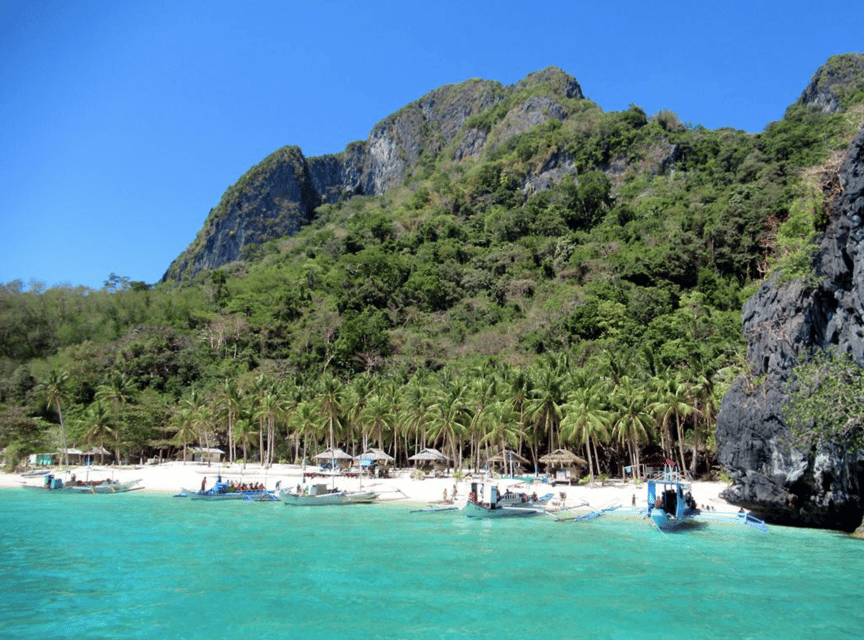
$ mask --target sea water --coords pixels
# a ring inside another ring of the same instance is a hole
[[[0,638],[249,639],[380,638],[851,638],[864,636],[864,543],[832,532],[771,527],[767,534],[747,527],[713,524],[682,534],[662,534],[638,518],[606,517],[579,523],[558,523],[546,517],[494,521],[463,518],[457,511],[419,514],[398,503],[315,508],[287,507],[279,503],[203,502],[152,494],[69,495],[0,489]]]

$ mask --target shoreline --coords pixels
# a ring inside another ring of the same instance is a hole
[[[513,478],[505,477],[490,478],[467,474],[457,481],[452,475],[443,477],[411,478],[412,469],[398,470],[389,478],[335,476],[307,479],[306,484],[334,484],[340,488],[353,491],[360,489],[378,491],[382,502],[419,506],[452,500],[455,487],[455,503],[463,502],[470,490],[470,481],[496,482],[502,492],[509,488],[542,496],[551,493],[556,506],[572,509],[584,505],[593,509],[604,509],[615,506],[630,507],[635,497],[636,505],[641,508],[646,503],[646,484],[611,480],[593,485],[546,484],[539,478],[528,483],[528,477]],[[144,493],[172,496],[184,490],[198,491],[203,479],[209,489],[220,475],[224,481],[263,483],[267,490],[275,490],[277,483],[283,490],[303,483],[304,466],[276,464],[267,469],[255,464],[219,464],[168,462],[162,464],[125,467],[95,465],[70,467],[68,471],[80,480],[112,479],[121,482],[139,480]],[[739,510],[718,496],[729,485],[721,482],[696,481],[691,483],[691,491],[699,507],[724,512]],[[24,485],[39,486],[43,480],[41,476],[26,478],[17,473],[0,473],[0,488],[19,488]],[[70,475],[55,469],[54,473],[66,480]],[[307,466],[305,472],[318,472],[318,466]]]

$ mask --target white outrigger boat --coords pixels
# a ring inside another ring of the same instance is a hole
[[[545,514],[546,512],[542,507],[537,505],[530,499],[523,500],[515,494],[510,494],[509,498],[503,501],[496,485],[485,485],[479,482],[472,482],[468,500],[462,508],[463,516],[474,518],[498,518],[531,517]],[[488,501],[484,501],[484,493],[488,493]]]
[[[278,496],[285,505],[294,506],[319,506],[342,505],[369,503],[376,502],[379,493],[368,491],[351,492],[332,488],[327,488],[326,484],[312,484],[304,490],[290,491],[284,490]]]
[[[44,482],[39,485],[23,485],[24,488],[61,493],[96,494],[104,494],[123,493],[143,489],[140,485],[141,479],[122,482],[110,479],[94,481],[84,481],[76,480],[74,474],[70,481],[66,483],[52,474],[46,474],[44,478]]]

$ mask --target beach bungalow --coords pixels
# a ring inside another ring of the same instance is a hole
[[[426,448],[407,459],[415,463],[415,468],[423,469],[437,473],[443,468],[445,469],[450,459],[435,448]]]
[[[326,450],[313,457],[320,462],[322,468],[338,469],[341,470],[349,467],[354,458],[340,448],[336,447],[332,448],[328,447]]]
[[[541,457],[539,461],[547,466],[547,473],[552,483],[564,483],[571,484],[577,481],[581,475],[581,468],[587,464],[587,461],[568,450],[562,449],[558,449],[546,455]]]
[[[356,458],[360,463],[361,469],[382,477],[388,477],[390,466],[395,459],[384,451],[376,448],[369,448]]]
[[[487,460],[490,470],[494,470],[497,466],[501,468],[501,474],[515,476],[517,471],[522,471],[522,465],[527,465],[531,462],[514,451],[504,449],[499,453],[491,457]]]
[[[47,453],[37,453],[28,455],[28,466],[32,467],[39,466],[49,466],[54,465],[57,454]]]

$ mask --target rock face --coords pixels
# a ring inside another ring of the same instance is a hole
[[[731,475],[734,483],[722,496],[734,504],[755,510],[774,522],[852,530],[862,523],[861,491],[864,487],[864,452],[843,450],[826,444],[812,451],[798,451],[793,445],[782,412],[789,399],[783,390],[795,363],[806,361],[814,349],[832,348],[851,355],[864,368],[864,179],[864,128],[855,137],[837,175],[841,191],[830,206],[831,221],[820,242],[814,261],[818,285],[797,281],[781,283],[775,277],[765,283],[743,309],[743,322],[752,376],[738,379],[724,398],[717,421],[718,458]]]
[[[286,147],[279,150],[251,169],[226,191],[217,207],[213,209],[195,240],[171,265],[162,280],[180,280],[243,258],[244,251],[270,239],[293,234],[314,218],[315,208],[322,203],[331,203],[358,195],[380,195],[401,184],[427,159],[433,160],[446,151],[456,160],[475,157],[552,118],[562,120],[572,114],[574,102],[584,99],[581,89],[574,78],[554,67],[530,75],[512,86],[477,79],[436,89],[376,124],[366,141],[350,143],[342,153],[306,159],[297,147]]]
[[[806,105],[816,106],[828,113],[836,113],[842,110],[846,99],[864,90],[864,56],[856,54],[845,54],[831,57],[826,64],[818,70],[800,98],[799,103]]]
[[[313,219],[315,208],[321,203],[321,197],[314,187],[308,165],[298,147],[285,147],[276,151],[243,175],[239,181],[226,191],[217,207],[211,211],[206,222],[193,243],[171,265],[162,280],[178,279],[240,259],[245,249],[258,245],[271,238],[296,233],[300,227]]]

